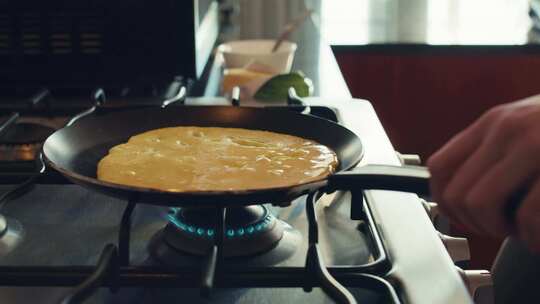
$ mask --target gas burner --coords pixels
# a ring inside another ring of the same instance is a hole
[[[9,127],[5,132],[0,138],[0,145],[10,145],[14,146],[19,145],[27,145],[41,143],[45,141],[49,136],[55,132],[54,128],[40,124],[29,122],[18,122]]]
[[[0,142],[0,161],[30,161],[34,160],[37,153],[41,148],[42,144],[40,143],[33,144],[11,145],[7,145]]]
[[[227,209],[227,219],[225,225],[225,235],[223,249],[224,256],[228,257],[249,256],[259,254],[274,248],[283,237],[284,229],[283,223],[274,217],[265,206],[256,205],[244,207]],[[214,243],[215,235],[213,209],[173,208],[169,215],[169,224],[163,229],[164,241],[173,248],[186,253],[197,255],[205,255]]]
[[[8,129],[0,136],[0,161],[29,161],[34,160],[37,153],[41,148],[42,144],[47,138],[49,136],[55,132],[54,128],[44,125],[31,122],[18,122],[6,128]]]

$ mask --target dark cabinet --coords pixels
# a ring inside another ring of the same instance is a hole
[[[401,152],[419,154],[425,159],[452,136],[467,126],[489,108],[499,104],[540,93],[540,50],[536,53],[512,53],[508,51],[498,51],[490,52],[485,49],[433,51],[416,53],[409,51],[402,53],[396,51],[379,53],[361,52],[346,48],[334,48],[337,60],[353,96],[357,98],[365,98],[372,102],[396,148]]]

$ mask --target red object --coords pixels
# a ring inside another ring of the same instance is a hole
[[[434,152],[452,136],[464,128],[481,115],[486,110],[496,105],[540,93],[540,56],[523,54],[479,55],[462,54],[410,55],[378,55],[358,53],[353,51],[337,52],[337,60],[353,96],[357,98],[364,98],[372,102],[396,148],[401,152],[420,154],[424,160]]]

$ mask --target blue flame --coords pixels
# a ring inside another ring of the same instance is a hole
[[[258,221],[245,227],[241,227],[233,229],[228,227],[225,231],[225,236],[228,238],[247,237],[267,231],[271,226],[275,218],[271,213],[266,210],[266,215]],[[171,208],[171,212],[167,216],[168,220],[178,228],[183,231],[198,237],[213,239],[215,234],[215,228],[198,227],[184,222],[176,215],[180,212],[181,208]]]

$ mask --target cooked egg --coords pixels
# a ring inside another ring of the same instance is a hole
[[[338,163],[336,154],[329,148],[314,141],[294,136],[265,131],[234,128],[200,127],[173,127],[153,130],[131,137],[127,143],[123,143],[110,149],[109,154],[99,161],[97,173],[98,179],[119,184],[170,191],[197,191],[250,190],[291,186],[322,179],[335,171]]]

